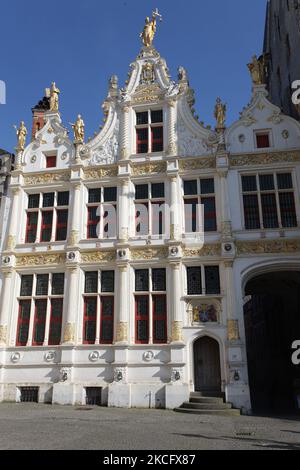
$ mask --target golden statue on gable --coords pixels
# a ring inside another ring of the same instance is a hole
[[[261,55],[258,59],[256,55],[255,54],[252,58],[252,62],[248,64],[248,68],[251,74],[253,85],[261,85],[265,83],[266,72],[267,60],[267,55]]]
[[[152,12],[152,17],[151,21],[149,17],[147,17],[145,21],[145,25],[143,31],[140,35],[141,38],[145,47],[151,47],[152,45],[156,30],[157,16],[162,22],[162,17],[159,12],[157,8],[156,11]]]
[[[215,107],[214,116],[217,122],[217,124],[216,128],[219,129],[223,129],[225,128],[226,114],[226,104],[223,104],[220,98],[217,98]]]
[[[80,143],[81,145],[84,141],[84,135],[85,129],[84,131],[85,126],[84,122],[80,114],[79,114],[75,123],[70,123],[73,129],[74,135],[74,139],[75,143]]]
[[[18,142],[17,150],[19,151],[23,151],[25,147],[26,143],[27,130],[25,125],[24,121],[21,121],[19,128],[18,128],[15,126]]]
[[[46,96],[50,97],[50,110],[53,111],[58,111],[59,107],[59,97],[60,91],[57,87],[54,81],[53,83],[52,81],[51,88],[46,89]]]

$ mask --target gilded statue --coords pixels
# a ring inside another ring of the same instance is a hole
[[[56,86],[55,82],[52,82],[50,90],[50,110],[53,111],[58,111],[59,107],[59,97],[60,91]]]
[[[225,128],[226,114],[226,104],[223,104],[220,98],[217,98],[215,107],[214,116],[217,122],[217,124],[216,128],[219,129],[223,129]]]
[[[83,120],[80,114],[79,114],[75,123],[73,125],[71,122],[71,125],[73,129],[74,135],[74,139],[75,143],[83,143],[84,141],[84,129],[85,125]]]
[[[21,121],[19,128],[18,128],[15,126],[18,142],[17,150],[22,151],[24,150],[26,142],[27,131],[24,121]]]
[[[143,31],[140,35],[141,38],[145,47],[151,47],[153,42],[154,37],[156,32],[157,17],[159,17],[160,21],[162,21],[162,17],[159,13],[157,8],[156,11],[152,12],[152,17],[151,21],[149,17],[147,17],[145,21],[145,25]]]
[[[263,55],[258,58],[255,54],[252,58],[252,62],[248,64],[248,68],[251,74],[253,85],[261,85],[265,83],[266,61],[266,57],[267,56]]]

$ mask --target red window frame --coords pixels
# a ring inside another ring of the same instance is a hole
[[[57,345],[59,345],[61,341],[62,319],[63,309],[63,298],[54,298],[50,300],[52,301],[51,302],[50,323],[48,345],[52,346]],[[54,335],[53,330],[56,325],[59,325],[60,329],[59,341],[56,341],[52,339],[53,335]],[[55,302],[59,302],[60,304],[60,314],[59,316],[53,315],[53,303]]]
[[[153,344],[165,344],[167,341],[167,299],[165,294],[160,294],[158,295],[152,295],[152,320],[153,326],[152,324],[153,330]],[[163,340],[157,339],[155,337],[155,321],[164,321],[164,338]],[[159,313],[159,315],[156,311],[156,299],[159,299],[158,298],[162,299],[163,297],[164,301],[164,313]]]
[[[148,127],[144,127],[146,128],[142,128],[136,129],[136,153],[139,154],[143,154],[148,153],[149,145],[149,138]],[[141,132],[139,131],[146,131],[146,133],[147,137],[145,139],[141,138],[140,137],[139,133]],[[142,145],[146,145],[147,151],[145,152],[143,152],[140,150]]]
[[[30,211],[32,212],[27,212],[26,231],[25,242],[28,243],[35,243],[37,237],[37,233],[38,215],[38,211]],[[29,222],[31,214],[36,214],[37,216],[37,220],[36,224],[30,224]],[[35,236],[35,240],[33,241],[29,241],[29,235],[31,231]]]
[[[270,146],[270,137],[268,133],[264,134],[256,134],[256,140],[257,148],[269,148]]]
[[[97,312],[98,300],[98,296],[85,296],[84,299],[84,306],[83,327],[83,344],[95,344],[95,342],[97,334],[96,327],[97,329]],[[95,323],[95,336],[94,340],[86,340],[86,322],[89,321],[94,321]],[[87,313],[87,302],[92,299],[96,300],[94,315],[92,316],[88,316]]]
[[[59,209],[58,211],[57,209],[57,213],[56,232],[56,238],[55,236],[56,241],[62,241],[66,240],[67,236],[68,215],[68,209]],[[65,229],[65,234],[66,234],[64,238],[58,238],[58,230],[62,230],[60,229]],[[65,221],[61,222],[59,222],[59,215],[64,213],[67,214],[66,219]]]
[[[56,167],[56,163],[57,159],[56,155],[52,155],[50,156],[46,156],[46,168],[52,168]]]
[[[49,242],[51,239],[52,234],[53,218],[53,210],[48,210],[46,211],[42,211],[42,212],[41,231],[40,232],[40,242]],[[50,213],[52,214],[51,224],[46,224],[44,221],[45,214],[47,214]],[[45,230],[49,230],[50,228],[50,236],[49,240],[43,240],[43,233]]]
[[[100,222],[100,216],[97,216],[96,219],[91,219],[91,214],[93,210],[99,208],[99,205],[95,206],[89,206],[88,208],[88,212],[87,231],[87,239],[95,239],[99,237],[95,236],[97,237],[91,237],[90,234],[90,227],[97,226]]]
[[[148,344],[149,342],[149,295],[135,295],[135,343],[138,344]],[[146,321],[147,323],[147,329],[146,327],[147,334],[147,338],[144,340],[140,340],[138,337],[138,322],[141,321]],[[138,301],[142,298],[146,298],[147,300],[147,314],[143,315],[138,313]]]
[[[31,304],[31,300],[20,300],[19,303],[18,323],[17,329],[16,346],[26,346],[28,341],[29,332],[30,316]],[[23,326],[27,326],[27,338],[26,342],[20,342],[19,339],[20,331]],[[29,305],[29,312],[28,319],[27,317],[24,321],[21,317],[22,306],[26,304]]]
[[[33,336],[32,339],[32,346],[41,346],[44,344],[45,338],[46,317],[47,307],[47,299],[37,299],[36,301],[35,299],[35,304],[34,309],[35,307],[34,318]],[[43,341],[36,341],[35,338],[37,327],[39,326],[42,325],[44,330],[44,332]],[[44,305],[44,316],[41,318],[38,317],[38,305]]]
[[[101,296],[100,299],[100,323],[101,327],[100,336],[100,344],[112,344],[113,342],[113,338],[114,318],[114,296]],[[108,340],[103,338],[103,333],[104,327],[103,329],[104,322],[108,322],[111,323],[111,327],[112,335],[110,339]],[[104,315],[103,312],[103,303],[108,299],[113,302],[112,303],[112,310],[111,315]]]
[[[154,126],[156,127],[151,127],[151,152],[162,152],[164,143],[163,140],[163,126]],[[155,130],[160,130],[161,134],[161,136],[155,138],[154,135]],[[159,145],[160,147],[158,150],[154,149],[154,145]]]

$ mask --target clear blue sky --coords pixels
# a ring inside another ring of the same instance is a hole
[[[177,79],[177,67],[182,64],[189,73],[191,86],[195,89],[197,115],[207,124],[214,124],[213,109],[216,97],[220,96],[228,104],[228,124],[234,121],[245,104],[249,102],[251,87],[250,79],[246,65],[254,53],[261,53],[263,42],[266,0],[113,0],[109,1],[95,0],[52,0],[45,2],[38,0],[6,0],[1,2],[0,12],[1,24],[0,80],[5,80],[7,88],[7,105],[0,105],[0,147],[12,151],[16,143],[15,132],[12,125],[24,120],[29,131],[31,127],[31,108],[43,97],[45,87],[55,80],[61,91],[60,108],[63,121],[66,126],[81,112],[86,123],[86,137],[92,135],[98,128],[102,119],[101,105],[106,95],[108,78],[113,74],[117,74],[122,85],[126,79],[130,64],[136,57],[141,47],[139,35],[143,27],[145,17],[151,15],[152,9],[158,7],[165,20],[159,24],[154,43],[161,55],[166,59],[173,79]]]

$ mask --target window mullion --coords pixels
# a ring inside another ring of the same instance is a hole
[[[42,217],[42,210],[40,207],[38,210],[37,231],[36,236],[36,241],[37,243],[41,241],[41,233]]]
[[[264,229],[263,212],[262,207],[261,194],[260,187],[259,176],[260,175],[256,174],[257,194],[259,210],[260,228],[263,229]]]
[[[204,265],[201,265],[201,281],[202,295],[206,295],[206,284],[205,273],[205,269]]]
[[[45,326],[45,332],[44,341],[43,345],[46,346],[48,345],[49,341],[50,321],[51,313],[51,299],[48,294],[47,301],[46,315]]]
[[[280,206],[279,193],[277,181],[277,174],[273,174],[275,191],[276,205],[278,221],[279,228],[282,228],[282,220]]]
[[[34,296],[36,289],[36,275],[34,275],[33,278],[32,292],[31,299],[30,317],[29,326],[28,337],[27,346],[32,346],[33,333],[34,325],[35,307],[35,303]]]

